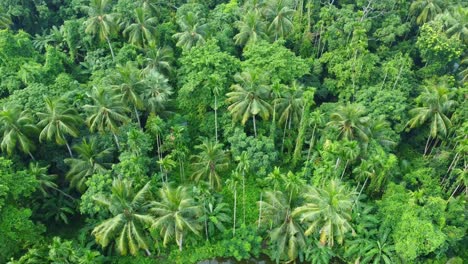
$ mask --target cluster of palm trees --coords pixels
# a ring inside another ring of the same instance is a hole
[[[329,181],[321,187],[312,187],[306,184],[304,180],[292,173],[282,174],[277,167],[267,178],[273,182],[273,190],[266,190],[263,200],[259,201],[261,212],[260,222],[268,234],[270,244],[274,247],[276,261],[285,260],[293,261],[306,251],[307,245],[307,236],[312,235],[312,237],[318,236],[321,244],[332,247],[337,242],[342,245],[347,232],[355,232],[351,226],[351,212],[353,203],[355,199],[355,193],[349,190],[336,179]]]

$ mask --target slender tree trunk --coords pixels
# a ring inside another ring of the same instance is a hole
[[[359,198],[362,193],[363,189],[364,189],[369,178],[370,177],[366,177],[366,179],[358,195],[358,196],[353,204],[352,209],[353,209],[355,205],[359,199]]]
[[[403,62],[402,61],[400,68],[396,79],[392,88],[392,90],[394,90],[400,78],[403,68],[404,64],[403,66]]]
[[[273,142],[275,142],[275,138],[276,124],[276,101],[274,101],[273,111],[272,122],[272,123],[270,127],[270,136]]]
[[[314,126],[312,134],[310,140],[308,152],[307,157],[307,161],[310,162],[310,159],[311,151],[313,147],[315,139],[315,135],[316,125],[315,123]]]
[[[431,139],[431,135],[429,135],[428,139],[427,139],[424,152],[423,156],[426,156],[426,154],[428,150],[430,143]]]
[[[459,152],[457,152],[453,159],[452,160],[452,161],[447,171],[445,176],[444,177],[441,182],[442,185],[444,182],[450,174],[450,173],[453,167],[454,168],[458,163],[459,159],[460,155],[459,157]]]
[[[256,122],[255,115],[252,115],[253,123],[254,131],[254,135],[256,139],[257,135]]]
[[[345,164],[345,166],[343,170],[341,175],[340,180],[342,180],[348,165],[349,161],[348,159]]]
[[[68,142],[66,141],[65,141],[67,149],[68,149],[69,154],[71,158],[73,158],[73,154]]]
[[[134,110],[137,121],[140,128],[142,128],[140,119],[137,108],[135,107],[137,106],[134,106]]]
[[[458,189],[460,185],[461,184],[458,184],[452,193],[448,200],[450,200],[450,198],[452,198],[454,196]]]
[[[235,188],[234,193],[234,200],[233,217],[234,215],[233,220],[234,218],[233,223],[233,237],[235,236],[236,228],[236,220],[237,204],[237,186],[233,187]]]
[[[145,249],[147,256],[151,256],[151,254],[149,250],[147,249]]]
[[[246,212],[245,208],[246,204],[245,199],[245,172],[244,169],[242,174],[243,178],[243,184],[242,182],[243,186],[243,222],[245,225]]]
[[[214,107],[215,113],[215,139],[217,143],[218,141],[218,128],[217,113],[217,97],[215,94],[215,109]]]
[[[35,157],[33,156],[31,152],[28,152],[28,154],[34,162],[35,161],[36,161]]]
[[[284,150],[285,138],[286,132],[289,116],[288,114],[287,120],[286,118],[283,132],[282,144],[281,148],[281,152],[282,154]]]
[[[206,240],[209,241],[208,229],[207,222],[207,217],[205,217],[204,224],[205,228]],[[204,205],[205,213],[206,211],[206,199],[205,197]]]
[[[110,49],[113,61],[115,62],[115,57],[113,49],[110,41],[108,37],[106,37],[106,40]]]
[[[179,242],[179,250],[181,253],[183,246],[183,234],[181,234],[181,238]]]
[[[309,111],[306,112],[306,108],[309,106],[306,103],[303,108],[303,109],[299,126],[299,131],[297,136],[296,141],[295,149],[293,155],[293,166],[295,166],[299,160],[301,156],[303,144],[304,135],[306,127],[306,122],[303,120],[307,120]]]
[[[54,187],[51,187],[49,188],[53,188],[52,189],[57,191],[66,197],[72,200],[73,201],[74,201],[77,199],[68,194],[58,188]]]
[[[259,214],[258,225],[258,229],[260,229],[261,224],[262,208],[262,198],[263,192],[261,192],[260,195],[260,201]]]
[[[120,146],[118,138],[116,134],[114,133],[112,133],[116,144],[118,150],[120,150]]]

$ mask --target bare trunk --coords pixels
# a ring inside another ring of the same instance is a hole
[[[28,154],[34,162],[35,161],[36,161],[35,157],[33,156],[31,152],[28,152]]]
[[[151,254],[149,250],[147,249],[145,249],[145,251],[147,255],[147,256],[151,256]]]
[[[138,112],[137,108],[135,107],[137,106],[134,106],[134,110],[137,121],[140,128],[142,127],[141,124],[140,118]]]
[[[217,114],[217,97],[215,94],[215,109],[214,107],[215,113],[215,139],[217,143],[218,141],[218,129]]]
[[[253,123],[254,130],[254,134],[255,138],[257,137],[256,122],[255,115],[252,115]]]
[[[118,138],[116,134],[114,133],[112,133],[114,137],[115,142],[118,150],[120,150],[120,146]]]
[[[244,169],[242,174],[243,176],[243,184],[242,182],[243,186],[243,222],[245,225],[246,212],[245,208],[246,204],[245,199],[245,172]]]
[[[285,124],[283,133],[282,144],[281,149],[281,153],[283,153],[284,149],[285,139],[286,131],[289,117],[289,115],[285,121]]]
[[[65,142],[66,144],[66,146],[68,150],[70,157],[73,158],[73,154],[71,149],[67,141]]]
[[[112,46],[108,37],[106,37],[106,40],[110,49],[113,61],[115,62],[115,57],[114,52]]]
[[[429,135],[428,139],[427,139],[424,152],[423,156],[426,156],[426,154],[428,150],[430,143],[431,139],[431,135]]]
[[[262,207],[262,194],[263,194],[261,191],[260,196],[260,201],[259,214],[258,225],[258,229],[260,228],[261,224]]]
[[[343,170],[341,175],[340,180],[342,180],[348,165],[349,161],[348,159],[345,164],[345,166]]]
[[[236,220],[237,204],[237,186],[235,186],[234,195],[234,200],[233,217],[233,236],[235,236],[236,228]]]
[[[352,207],[352,209],[353,209],[355,205],[359,199],[359,198],[362,193],[363,189],[364,189],[369,178],[370,177],[367,177],[358,195],[358,196],[355,201]]]
[[[309,147],[307,157],[307,161],[311,162],[310,161],[310,157],[312,148],[313,148],[315,137],[316,124],[314,124],[314,126],[313,130],[309,144]]]

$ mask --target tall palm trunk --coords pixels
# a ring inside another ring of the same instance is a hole
[[[218,128],[217,113],[217,97],[215,94],[215,108],[214,106],[215,114],[215,139],[217,143],[218,141]]]
[[[256,122],[255,115],[252,115],[253,123],[254,131],[254,135],[256,139],[257,135]]]
[[[236,220],[237,204],[237,186],[235,186],[234,193],[234,200],[233,217],[233,236],[235,236],[236,228]]]
[[[73,154],[68,142],[66,140],[65,142],[66,146],[68,150],[70,157],[73,158]]]
[[[106,38],[105,38],[107,42],[110,49],[113,61],[115,62],[115,57],[113,49],[110,41],[108,37],[106,35]]]
[[[362,194],[363,190],[364,189],[369,178],[369,176],[367,176],[365,181],[355,201],[353,204],[352,208],[352,210],[359,199],[361,194]]]
[[[310,139],[308,152],[307,157],[307,161],[310,162],[310,159],[311,151],[313,147],[315,139],[315,134],[316,126],[318,125],[314,124],[314,126],[312,134]]]
[[[120,146],[118,138],[116,134],[114,133],[112,133],[116,144],[118,150],[120,150]]]
[[[259,220],[261,220],[262,210],[262,197],[263,199],[262,194],[263,194],[261,191],[260,196],[260,201],[259,214],[258,225],[258,229],[259,229],[261,225],[261,221]]]
[[[242,193],[243,197],[243,222],[245,225],[246,212],[245,208],[246,204],[245,199],[245,172],[244,169],[242,174],[243,178],[242,181],[243,187],[242,185],[243,191],[243,195]]]
[[[141,124],[140,118],[138,112],[138,111],[135,105],[134,106],[134,110],[137,121],[140,128],[142,127]]]

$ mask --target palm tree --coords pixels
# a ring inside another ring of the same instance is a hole
[[[366,142],[370,139],[368,138],[369,132],[368,123],[370,119],[366,116],[364,116],[365,112],[365,108],[359,104],[349,104],[345,105],[341,105],[337,107],[336,111],[331,114],[331,121],[326,125],[328,126],[337,129],[339,133],[338,136],[340,139],[355,140],[359,140],[362,142]]]
[[[110,167],[108,163],[104,162],[111,156],[111,149],[108,148],[103,150],[98,150],[97,142],[95,138],[91,138],[90,140],[83,139],[82,143],[74,146],[73,148],[78,154],[78,158],[69,158],[64,160],[66,164],[70,166],[70,169],[66,175],[66,176],[70,181],[71,186],[75,187],[82,192],[83,192],[86,187],[85,183],[88,177],[89,177],[96,173],[103,173]]]
[[[119,142],[116,134],[120,125],[127,122],[129,118],[124,114],[130,110],[122,103],[121,95],[109,94],[102,88],[93,87],[91,93],[86,94],[93,100],[93,104],[83,106],[84,109],[90,114],[86,121],[91,131],[97,130],[101,132],[108,130],[113,134],[117,146],[119,149]]]
[[[410,110],[410,114],[412,117],[407,124],[411,129],[422,125],[428,121],[430,121],[430,130],[424,153],[425,156],[429,148],[431,138],[434,139],[437,137],[447,137],[448,131],[452,124],[448,116],[456,102],[450,99],[449,94],[449,90],[443,86],[430,86],[424,88],[424,92],[415,100],[418,103],[423,105]]]
[[[193,161],[192,165],[193,169],[192,178],[194,181],[198,182],[202,179],[206,179],[210,185],[214,189],[219,189],[221,186],[221,180],[218,172],[225,170],[228,166],[227,156],[222,148],[222,145],[211,140],[204,139],[202,143],[194,148],[200,150],[199,154],[192,156],[191,158]]]
[[[255,11],[249,11],[243,18],[243,20],[237,21],[235,24],[239,31],[239,33],[234,36],[235,44],[238,45],[245,45],[248,43],[254,43],[261,39],[266,39],[267,37],[266,32],[265,34],[266,28],[266,24],[262,19],[260,13]]]
[[[259,202],[263,209],[263,214],[260,221],[270,225],[272,227],[269,233],[269,238],[270,242],[274,247],[274,257],[277,263],[281,260],[283,260],[287,257],[291,262],[297,259],[298,255],[302,248],[305,248],[306,244],[306,240],[304,235],[304,231],[301,226],[298,216],[293,216],[292,213],[291,202],[288,198],[288,195],[280,191],[267,191],[264,196],[265,196],[264,200]]]
[[[266,9],[266,17],[272,20],[268,28],[269,31],[273,33],[276,41],[280,37],[284,37],[289,34],[293,33],[293,28],[292,17],[295,12],[296,11],[292,9],[287,5],[287,1],[283,0],[276,0],[271,3]]]
[[[208,26],[207,24],[200,24],[200,18],[199,20],[198,15],[192,12],[188,12],[186,15],[182,16],[178,23],[180,28],[182,32],[177,33],[172,36],[178,40],[176,46],[185,48],[186,49],[190,49],[195,46],[199,46],[205,43],[206,30]]]
[[[129,252],[132,255],[137,255],[140,248],[145,250],[148,255],[151,255],[149,251],[149,244],[148,237],[149,233],[147,230],[155,221],[153,217],[148,214],[149,205],[148,200],[150,193],[150,184],[148,183],[138,191],[134,189],[131,181],[118,178],[113,180],[112,188],[110,197],[101,196],[95,196],[94,200],[98,203],[106,207],[112,215],[112,218],[105,220],[93,229],[92,233],[95,237],[97,242],[103,247],[108,246],[111,241],[115,241],[117,250],[120,254],[125,255]]]
[[[0,6],[0,29],[8,29],[12,23],[10,15],[2,8]]]
[[[227,203],[222,202],[221,198],[213,200],[207,203],[203,202],[203,214],[199,221],[205,223],[205,231],[207,240],[211,237],[215,235],[215,231],[224,232],[226,229],[225,224],[231,223],[231,216],[229,215],[230,211]]]
[[[264,119],[268,119],[272,109],[270,104],[266,100],[269,94],[269,87],[263,83],[259,76],[255,73],[249,71],[234,75],[234,79],[238,83],[231,86],[232,92],[227,93],[228,102],[233,103],[227,108],[235,120],[240,120],[243,125],[245,124],[247,120],[252,116],[255,137],[257,135],[256,126],[256,120],[255,122],[256,115],[260,115]]]
[[[34,161],[34,158],[31,153],[36,147],[30,137],[38,131],[38,130],[32,117],[27,111],[21,111],[18,106],[3,106],[3,108],[0,112],[0,131],[3,135],[2,140],[0,145],[2,150],[3,151],[10,155],[12,154],[13,150],[17,147],[24,153],[29,155]]]
[[[175,239],[180,251],[182,251],[184,238],[189,231],[197,235],[198,235],[201,228],[198,219],[202,214],[201,209],[195,202],[187,188],[180,186],[173,188],[165,184],[159,191],[159,201],[155,202],[152,202],[152,212],[155,216],[155,221],[151,228],[158,230],[163,239],[164,246],[166,246],[169,241],[175,238]]]
[[[170,101],[170,97],[173,93],[172,88],[168,82],[168,79],[164,77],[164,75],[155,70],[151,70],[145,77],[143,81],[144,88],[143,95],[144,100],[146,104],[146,108],[149,112],[153,113],[157,113],[165,110],[166,104]]]
[[[286,128],[291,129],[292,125],[300,122],[303,110],[305,105],[304,94],[303,86],[299,85],[295,80],[291,86],[277,98],[274,102],[280,115],[278,121],[280,126],[284,124],[283,138],[282,143],[282,148],[284,147],[284,143],[286,135]]]
[[[446,29],[445,31],[449,37],[455,36],[461,40],[466,44],[468,44],[468,9],[461,6],[457,6],[452,9],[451,12],[447,12],[447,13],[443,15],[443,18]]]
[[[123,32],[124,35],[128,35],[130,43],[138,46],[145,47],[145,43],[154,42],[156,37],[156,25],[157,21],[156,17],[148,17],[143,8],[135,8],[135,15],[136,21],[128,26]]]
[[[392,243],[390,233],[390,229],[382,229],[377,235],[377,237],[372,239],[362,238],[349,241],[349,248],[346,249],[345,257],[352,256],[351,262],[358,262],[363,264],[372,263],[383,263],[385,264],[398,263],[395,257],[395,247]]]
[[[304,193],[305,204],[295,209],[292,216],[299,216],[301,223],[307,223],[307,228],[304,235],[309,235],[317,231],[320,235],[320,241],[322,245],[327,244],[332,247],[336,239],[339,244],[343,243],[345,234],[350,230],[354,232],[350,224],[351,216],[351,210],[354,198],[354,192],[349,191],[337,180],[331,180],[327,185],[322,188],[311,187]]]
[[[117,72],[113,80],[115,84],[112,87],[115,93],[120,95],[122,100],[125,105],[132,105],[138,123],[141,128],[141,122],[139,116],[138,109],[143,109],[144,103],[141,96],[143,88],[144,88],[143,83],[140,79],[140,71],[132,62],[127,62],[124,66],[120,65],[116,66]]]
[[[233,193],[234,202],[233,207],[233,238],[235,235],[236,230],[237,210],[237,187],[240,180],[241,180],[240,177],[239,173],[236,171],[235,171],[231,174],[231,178],[226,181],[226,184],[231,192]]]
[[[38,126],[43,128],[39,136],[40,141],[45,140],[50,141],[54,139],[57,144],[61,145],[65,144],[66,145],[70,155],[73,159],[73,154],[66,138],[67,134],[73,137],[77,137],[79,133],[77,127],[81,123],[81,119],[76,110],[67,106],[62,99],[56,100],[52,100],[49,98],[45,98],[46,112],[38,112],[37,115],[41,120],[39,121]]]
[[[238,156],[235,158],[238,163],[236,170],[239,172],[242,172],[242,185],[243,215],[243,221],[245,225],[246,210],[245,212],[246,207],[245,196],[245,172],[249,173],[250,169],[250,165],[249,156],[247,152],[243,151],[240,156]]]
[[[153,71],[155,71],[167,74],[171,72],[172,68],[171,64],[174,58],[173,50],[167,46],[157,48],[154,43],[150,43],[146,52],[145,57],[145,67],[142,72],[145,76]]]
[[[38,186],[37,188],[41,193],[44,197],[48,196],[49,194],[47,190],[50,189],[58,190],[57,185],[54,181],[56,177],[56,175],[52,175],[48,174],[48,166],[42,167],[36,162],[33,162],[29,164],[28,173],[32,175],[36,178],[38,182]]]
[[[418,25],[421,25],[435,18],[438,14],[442,12],[442,5],[444,4],[443,1],[439,0],[418,0],[414,2],[413,2],[410,7],[410,13],[415,14],[413,15],[417,16],[416,21]]]
[[[91,34],[95,36],[101,41],[107,41],[110,49],[113,60],[115,60],[115,58],[111,43],[110,42],[110,38],[113,34],[117,32],[118,27],[114,20],[115,20],[115,15],[107,12],[110,11],[109,0],[91,0],[90,6],[86,8],[88,12],[89,18],[85,22],[85,31],[87,34]]]

